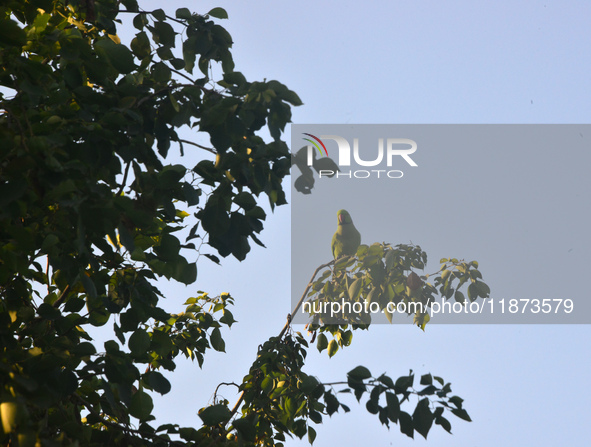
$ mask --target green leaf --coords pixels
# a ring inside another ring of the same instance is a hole
[[[405,434],[411,438],[414,438],[414,428],[412,418],[409,414],[403,411],[400,411],[398,419],[401,433]]]
[[[314,423],[321,424],[322,422],[322,416],[319,412],[315,411],[310,411],[308,416]]]
[[[397,392],[407,390],[408,388],[413,386],[414,377],[411,373],[409,376],[403,376],[398,378],[395,383],[395,387],[397,388]]]
[[[335,355],[339,348],[337,341],[334,339],[332,339],[328,344],[327,350],[329,357],[331,357]]]
[[[146,353],[150,346],[151,339],[148,333],[142,329],[137,329],[131,336],[128,342],[129,349],[134,356],[138,356]]]
[[[320,333],[317,338],[317,342],[316,345],[319,352],[321,352],[328,347],[328,340],[325,334],[324,333]]]
[[[203,438],[198,433],[198,431],[191,427],[181,427],[178,431],[181,438],[185,440],[192,441],[199,441]]]
[[[175,47],[175,38],[176,34],[174,30],[170,24],[164,21],[160,21],[155,23],[153,28],[148,27],[152,32],[153,38],[156,43],[164,46],[171,47]]]
[[[420,396],[428,395],[432,395],[436,393],[439,390],[433,385],[429,385],[417,393]]]
[[[109,340],[105,342],[104,343],[105,349],[107,353],[114,354],[120,352],[119,346],[117,342],[113,340]]]
[[[307,431],[307,427],[306,422],[304,419],[299,419],[294,422],[292,431],[297,437],[301,439],[302,438],[306,435]]]
[[[227,206],[223,198],[216,194],[210,196],[206,203],[205,209],[199,214],[202,226],[208,233],[222,233],[228,230],[230,223],[230,219],[227,210]]]
[[[288,90],[282,94],[283,99],[295,106],[299,106],[303,104],[301,100],[298,95],[294,92],[290,90]]]
[[[151,54],[151,48],[149,39],[146,33],[142,31],[142,32],[138,33],[135,38],[131,42],[130,47],[134,55],[140,59],[143,59]]]
[[[326,410],[329,415],[331,415],[337,411],[338,411],[339,405],[339,401],[331,392],[327,391],[324,395],[324,399],[326,403]]]
[[[390,312],[387,308],[383,310],[383,312],[390,324],[391,322],[392,324],[393,312]]]
[[[475,269],[469,271],[470,277],[472,279],[476,280],[480,278],[482,278],[482,276],[481,272]]]
[[[83,342],[71,349],[71,352],[80,357],[85,357],[96,354],[96,349],[92,343],[88,342]]]
[[[302,382],[299,387],[304,393],[310,393],[319,385],[318,381],[315,377],[311,376],[305,376],[302,381]]]
[[[458,417],[466,421],[471,422],[471,419],[466,411],[466,410],[459,408],[457,409],[451,409],[451,412]]]
[[[285,411],[289,417],[289,418],[293,418],[294,417],[296,413],[297,407],[296,403],[292,397],[286,397],[284,403],[284,407]]]
[[[356,301],[359,295],[363,283],[363,279],[362,278],[358,278],[352,283],[348,290],[349,297],[352,301]]]
[[[245,210],[247,211],[255,207],[256,205],[256,201],[251,194],[250,194],[246,192],[241,192],[235,196],[233,200],[237,205],[241,207]]]
[[[162,83],[168,82],[171,78],[171,70],[164,62],[160,62],[153,65],[151,69],[152,76],[154,81]]]
[[[477,283],[473,282],[468,286],[467,293],[468,297],[471,302],[475,301],[478,297],[478,292]]]
[[[5,17],[0,22],[0,41],[8,46],[14,46],[19,47],[26,44],[26,34],[24,30],[14,21]]]
[[[59,242],[59,238],[54,234],[48,234],[45,238],[41,246],[41,248],[43,252],[47,252],[48,249],[55,245]]]
[[[119,238],[121,242],[130,254],[135,250],[134,238],[126,227],[121,223],[118,227]]]
[[[173,58],[168,62],[177,70],[181,70],[185,68],[185,62],[183,59],[177,58]],[[189,90],[187,89],[184,91],[186,92]]]
[[[225,343],[221,335],[221,332],[219,328],[214,328],[210,337],[210,341],[213,348],[217,351],[221,352],[225,352]]]
[[[450,403],[452,403],[458,408],[462,408],[463,400],[461,397],[457,396],[453,396],[448,399]]]
[[[447,432],[451,434],[451,424],[447,419],[442,416],[436,416],[435,419],[435,423],[442,426]]]
[[[430,373],[421,376],[420,383],[422,385],[432,385],[433,381],[433,378],[431,374]]]
[[[386,374],[383,374],[377,379],[389,388],[394,388],[394,383],[390,377],[385,375]]]
[[[371,378],[372,376],[369,370],[365,367],[360,365],[356,367],[352,370],[347,373],[347,375],[353,379],[361,381],[365,379]]]
[[[135,28],[141,31],[149,22],[148,23],[147,14],[145,13],[141,13],[133,17],[133,24]]]
[[[342,346],[350,346],[352,339],[353,336],[352,331],[348,330],[344,332],[341,332],[342,336],[341,340],[342,344]]]
[[[233,323],[237,322],[237,320],[235,320],[230,310],[224,309],[223,314],[219,321],[224,324],[229,325],[227,326],[231,327]]]
[[[153,407],[153,402],[151,397],[143,391],[139,390],[131,396],[131,402],[129,406],[129,413],[133,416],[137,418],[141,421],[147,420],[151,414]]]
[[[37,311],[39,315],[40,316],[44,319],[49,320],[54,320],[60,317],[61,314],[59,310],[55,308],[50,304],[46,303],[42,303],[39,307]]]
[[[173,344],[171,339],[168,334],[161,330],[153,330],[152,335],[152,349],[159,355],[163,357],[167,357],[173,349]]]
[[[67,396],[73,393],[77,389],[78,385],[78,379],[76,375],[72,370],[65,369],[60,372],[58,382],[58,388],[62,395],[63,396]]]
[[[156,371],[150,371],[147,375],[148,377],[147,381],[151,388],[155,391],[163,395],[168,393],[171,389],[171,384],[160,372]]]
[[[89,297],[94,298],[98,297],[97,296],[97,291],[93,281],[92,280],[84,271],[80,276],[81,281],[84,288]]]
[[[193,206],[199,204],[199,197],[201,193],[201,189],[196,189],[190,184],[185,182],[182,186],[182,190],[184,195],[185,200],[189,206]]]
[[[159,9],[152,11],[152,13],[151,13],[154,18],[159,21],[165,21],[166,19],[166,14],[163,9]]]
[[[369,413],[374,414],[378,414],[380,408],[377,401],[373,399],[371,399],[366,402],[366,408]]]
[[[476,283],[477,293],[479,297],[485,298],[489,297],[490,293],[490,289],[488,285],[481,281],[477,281]]]
[[[191,284],[195,282],[197,277],[197,268],[196,263],[187,263],[187,261],[183,258],[177,263],[177,267],[175,271],[174,278],[183,283],[184,284]]]
[[[162,234],[160,241],[160,245],[154,248],[156,252],[163,260],[167,261],[171,261],[175,260],[179,253],[181,245],[179,240],[174,236],[170,234]]]
[[[220,7],[216,7],[212,9],[206,14],[219,19],[228,19],[228,15],[225,9],[224,9]]]
[[[234,71],[229,73],[225,73],[223,78],[225,82],[239,86],[241,86],[247,84],[246,78],[244,76],[241,72]]]
[[[265,394],[269,395],[273,390],[274,388],[274,381],[272,377],[270,376],[265,376],[261,383],[261,388]]]
[[[217,404],[205,408],[201,410],[198,414],[201,419],[205,425],[212,426],[228,421],[231,418],[232,414],[226,405],[221,404]]]
[[[393,422],[396,423],[398,420],[400,412],[400,405],[399,400],[396,394],[390,392],[386,392],[387,414],[388,419]]]
[[[89,312],[89,322],[94,326],[98,327],[102,326],[107,323],[110,317],[110,313],[103,308],[102,304],[102,300],[98,299],[93,299],[89,296],[87,296],[87,308]],[[101,306],[96,306],[97,301]]]
[[[316,439],[316,432],[312,426],[308,426],[308,440],[310,444],[313,444],[315,439]]]
[[[204,254],[202,255],[209,259],[213,262],[219,265],[222,265],[220,264],[220,260],[217,256],[210,254]]]
[[[249,415],[249,416],[239,419],[234,420],[232,423],[233,427],[240,433],[245,441],[253,442],[256,438],[256,428],[252,416],[254,415]]]
[[[433,422],[433,415],[429,407],[429,398],[424,398],[419,401],[412,416],[414,429],[419,433],[426,439]]]
[[[109,38],[104,38],[95,43],[95,48],[98,54],[103,56],[116,70],[123,74],[131,73],[136,67],[132,53],[124,44],[117,44]]]
[[[184,7],[176,10],[176,15],[175,13],[176,18],[180,19],[184,19],[186,20],[191,19],[192,15],[189,9]]]

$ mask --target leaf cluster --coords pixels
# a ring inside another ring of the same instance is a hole
[[[436,273],[419,276],[414,270],[423,270],[427,262],[427,255],[418,245],[375,243],[360,246],[355,256],[346,256],[329,263],[311,283],[304,308],[311,317],[310,331],[318,330],[332,332],[334,339],[329,342],[323,332],[318,336],[317,347],[321,351],[328,347],[329,356],[334,355],[339,348],[350,344],[352,335],[350,331],[342,329],[350,325],[356,329],[366,329],[377,316],[384,315],[391,324],[394,313],[413,315],[413,322],[423,330],[430,319],[429,310],[438,295],[447,300],[453,296],[457,302],[465,303],[464,294],[460,289],[466,288],[470,301],[489,297],[490,289],[483,281],[476,261],[467,262],[453,258],[441,260],[442,265]]]
[[[451,434],[451,424],[445,416],[448,412],[463,420],[470,421],[470,417],[462,405],[463,399],[451,394],[451,384],[444,381],[441,377],[426,374],[420,377],[420,389],[414,389],[414,372],[394,380],[384,373],[375,379],[366,367],[359,366],[348,372],[346,381],[323,383],[317,378],[302,371],[306,356],[307,342],[300,333],[290,333],[285,338],[273,337],[259,347],[259,354],[241,385],[242,395],[237,405],[242,405],[240,415],[236,415],[237,406],[230,410],[227,400],[201,410],[200,417],[207,426],[193,433],[195,442],[203,442],[207,439],[230,440],[232,445],[283,446],[287,435],[302,438],[306,436],[311,444],[317,437],[316,426],[322,423],[325,416],[331,416],[341,410],[348,413],[351,409],[345,402],[352,393],[359,403],[365,395],[366,401],[365,406],[368,412],[377,416],[381,423],[390,428],[390,424],[398,424],[401,432],[410,437],[416,432],[426,438],[434,423]],[[402,405],[416,399],[415,407],[411,414],[404,410]]]
[[[266,214],[257,202],[266,195],[272,207],[286,203],[282,183],[290,168],[289,150],[279,136],[292,116],[290,106],[302,104],[296,94],[277,81],[249,82],[234,67],[231,36],[214,20],[228,17],[221,7],[199,16],[181,7],[172,18],[162,10],[142,11],[135,0],[35,0],[3,2],[0,12],[0,341],[3,348],[0,358],[1,442],[25,445],[39,441],[47,445],[168,445],[178,426],[152,427],[152,393],[166,394],[171,387],[164,371],[174,371],[178,354],[202,363],[208,349],[225,351],[221,328],[235,322],[227,307],[234,301],[227,293],[213,298],[204,293],[187,301],[185,311],[173,315],[158,305],[162,296],[155,283],[159,276],[192,285],[197,279],[197,259],[208,244],[205,256],[219,264],[218,255],[244,259],[253,241],[258,244]],[[172,149],[198,151],[203,159],[193,168],[165,162]],[[127,46],[116,33],[122,17],[130,17],[136,33]],[[109,325],[113,326],[113,338],[98,346],[91,328]],[[208,139],[210,146],[182,139],[179,131],[183,128]],[[255,133],[267,126],[273,141],[265,141]],[[223,79],[216,83],[210,78],[214,67],[220,67]]]

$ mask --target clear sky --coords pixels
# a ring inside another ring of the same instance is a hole
[[[460,1],[444,2],[426,1],[224,2],[172,0],[165,3],[150,1],[140,2],[146,9],[187,7],[203,14],[216,5],[224,7],[231,17],[222,23],[233,36],[235,65],[249,80],[278,79],[299,94],[305,105],[294,110],[294,123],[591,123],[591,42],[588,28],[591,4],[585,1]],[[588,350],[590,325],[428,325],[425,333],[409,324],[405,326],[377,326],[354,336],[353,346],[330,359],[311,348],[306,371],[327,381],[344,378],[346,372],[361,363],[378,375],[385,371],[395,378],[413,369],[418,375],[431,372],[451,381],[453,391],[464,398],[472,424],[451,417],[453,437],[435,426],[427,441],[407,439],[394,425],[389,432],[363,406],[351,403],[352,413],[335,415],[319,427],[315,445],[407,445],[495,447],[499,445],[586,446],[591,434],[588,405],[591,393],[586,386],[591,368]],[[475,219],[460,193],[449,196],[449,206],[456,210],[454,231],[441,232],[442,222],[410,216],[393,216],[389,243],[414,241],[427,250],[434,261],[445,254],[479,260],[490,289],[517,294],[526,289],[531,298],[553,290],[591,299],[585,280],[591,266],[589,259],[590,183],[585,175],[589,155],[565,152],[567,158],[542,162],[531,152],[531,166],[524,164],[524,172],[500,169],[497,186],[482,193],[493,204],[508,193],[503,181],[508,174],[532,178],[546,193],[541,199],[538,188],[522,188],[520,212],[503,216],[513,229],[494,251],[477,231],[496,231],[491,223],[499,220],[499,205]],[[180,309],[184,299],[200,289],[215,293],[228,291],[238,299],[234,315],[239,323],[226,334],[227,355],[211,353],[202,370],[189,362],[180,365],[174,374],[166,374],[173,384],[173,392],[157,401],[157,414],[162,421],[199,426],[198,409],[207,403],[219,381],[240,381],[255,357],[258,344],[280,331],[290,307],[290,208],[285,205],[269,216],[262,238],[268,249],[255,247],[243,264],[228,258],[221,268],[204,259],[200,264],[197,284],[186,288],[164,283],[169,309]],[[466,162],[468,171],[450,179],[469,188],[478,183],[478,172],[491,155],[476,153]],[[318,218],[317,228],[327,225],[326,260],[335,218],[331,209],[329,218]],[[370,234],[371,218],[353,215],[362,234]],[[412,198],[413,191],[400,184],[400,201]],[[237,396],[231,387],[221,391],[233,404]],[[454,173],[451,161],[442,160],[440,167]],[[306,441],[288,441],[289,446],[307,445]],[[442,191],[433,183],[433,195]],[[181,162],[193,163],[190,154]],[[524,268],[528,275],[514,274]]]

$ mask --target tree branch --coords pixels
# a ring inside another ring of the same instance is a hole
[[[70,289],[70,285],[68,284],[62,292],[58,299],[54,302],[53,307],[58,308],[63,302],[67,296],[67,293],[68,295]]]
[[[193,85],[191,86],[196,86],[198,85],[194,85],[195,81],[191,78],[183,73],[173,68],[171,68],[169,67],[171,71],[184,78],[191,82]],[[204,90],[208,90],[203,87],[202,86],[197,86],[199,87]]]
[[[239,390],[240,386],[239,385],[233,382],[221,382],[216,388],[214,392],[214,401],[215,401],[217,397],[217,393],[220,387],[225,385],[226,386],[234,386],[238,388]]]
[[[121,185],[117,193],[117,196],[121,195],[121,194],[123,191],[126,184],[127,179],[129,170],[131,163],[131,161],[129,161],[126,166],[125,168],[124,175]]]
[[[201,145],[187,140],[182,139],[178,139],[177,141],[183,143],[191,145],[207,151],[213,154],[217,154],[217,153],[214,149],[207,147]]]
[[[324,264],[323,264],[316,268],[309,282],[300,299],[292,311],[292,313],[288,314],[287,321],[277,338],[278,342],[282,339],[291,324],[292,318],[297,312],[300,308],[304,301],[308,292],[312,285],[315,278],[319,271],[329,266],[334,265],[336,259],[329,262]],[[237,412],[244,398],[244,391],[242,391],[237,402],[235,404],[231,411],[231,416],[228,421],[228,423]]]
[[[293,310],[291,314],[288,315],[287,321],[285,325],[277,338],[281,339],[291,324],[292,317],[297,313],[303,303],[308,292],[312,285],[315,278],[319,271],[325,268],[334,264],[335,260],[330,261],[330,262],[323,264],[316,268],[309,282],[300,299]]]
[[[117,423],[105,420],[101,415],[101,414],[94,410],[91,404],[83,398],[77,394],[71,395],[76,398],[81,403],[82,403],[85,409],[98,419],[99,419],[101,424],[111,427],[119,429],[126,432],[135,434],[139,435],[143,438],[145,436],[162,441],[166,442],[170,445],[174,445],[185,446],[186,444],[181,441],[176,441],[168,439],[166,437],[155,434],[147,433],[143,431],[124,426]]]
[[[146,11],[140,10],[136,11],[128,10],[117,10],[114,12],[119,13],[123,13],[144,14],[153,14],[153,11]],[[188,27],[187,23],[180,20],[167,15],[164,16],[169,20],[173,21],[182,25],[186,27]]]

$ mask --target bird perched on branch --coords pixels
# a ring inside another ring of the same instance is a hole
[[[337,229],[332,238],[331,248],[334,258],[336,259],[342,256],[348,256],[355,255],[358,248],[361,242],[361,235],[354,225],[350,215],[346,210],[342,209],[337,212],[338,224]]]

